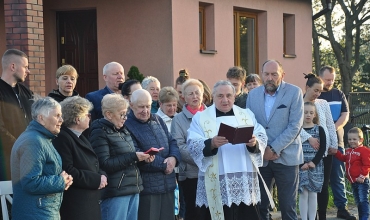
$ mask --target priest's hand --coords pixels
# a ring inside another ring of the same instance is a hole
[[[255,147],[257,143],[255,135],[252,135],[252,139],[250,139],[248,143],[245,144],[249,147]]]
[[[220,136],[216,136],[212,138],[211,143],[212,149],[221,147],[223,145],[228,143],[228,140],[224,137]]]

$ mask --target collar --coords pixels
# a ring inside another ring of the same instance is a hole
[[[115,92],[111,90],[108,86],[106,86],[107,90],[112,94],[112,93],[116,93]]]
[[[216,111],[216,117],[229,116],[234,116],[234,112],[232,108],[230,111],[229,111],[225,113],[220,111],[216,108],[215,107]]]

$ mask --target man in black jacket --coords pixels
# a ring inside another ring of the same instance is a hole
[[[0,181],[11,179],[10,172],[10,156],[12,147],[15,141],[18,137],[26,128],[31,120],[31,106],[33,102],[33,93],[20,82],[24,82],[27,76],[30,72],[28,68],[28,56],[23,52],[16,49],[9,49],[2,55],[2,75],[0,81],[0,158]]]

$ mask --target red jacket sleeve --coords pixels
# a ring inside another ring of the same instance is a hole
[[[346,155],[344,155],[338,150],[336,154],[335,153],[335,157],[339,160],[343,162],[346,162]]]
[[[367,177],[370,171],[370,150],[364,146],[363,149],[363,153],[361,153],[362,156],[361,161],[362,159],[361,175],[364,175],[362,176]]]

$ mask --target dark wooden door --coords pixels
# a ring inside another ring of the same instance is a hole
[[[87,93],[98,89],[98,64],[97,43],[96,10],[80,10],[78,11],[67,11],[57,12],[58,61],[59,66],[66,64],[69,64],[75,67],[79,75],[79,76],[75,90],[79,92],[80,96],[84,97]]]

